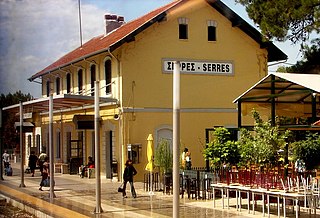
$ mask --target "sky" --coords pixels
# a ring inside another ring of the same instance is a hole
[[[0,0],[0,94],[14,93],[19,90],[26,94],[29,93],[34,97],[38,99],[41,95],[41,85],[37,83],[28,81],[31,76],[40,71],[67,53],[80,46],[79,13],[78,0]],[[83,43],[94,37],[104,33],[104,14],[110,13],[124,16],[126,22],[133,20],[147,13],[172,1],[173,0],[81,0],[82,34]],[[275,45],[288,55],[288,63],[294,64],[301,59],[301,54],[299,51],[299,45],[293,45],[289,42],[282,43],[274,42]],[[248,17],[244,7],[233,0],[221,0],[230,8],[254,27],[253,23]],[[273,66],[268,69],[274,71],[277,66]]]

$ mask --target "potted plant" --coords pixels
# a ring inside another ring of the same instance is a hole
[[[158,144],[156,150],[155,148],[155,153],[154,158],[155,166],[159,167],[161,173],[165,174],[172,173],[173,159],[172,152],[170,148],[170,143],[167,141],[169,140],[162,139]]]
[[[164,188],[169,187],[172,179],[172,178],[173,156],[170,148],[170,144],[168,140],[162,139],[158,144],[156,150],[155,148],[154,160],[155,166],[159,167],[160,174],[160,178],[164,178],[163,179]]]

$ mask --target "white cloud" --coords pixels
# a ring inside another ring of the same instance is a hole
[[[0,67],[0,92],[5,94],[19,90],[25,93],[29,92],[36,97],[40,97],[40,86],[29,82],[27,79],[65,54],[80,45],[78,4],[78,1],[70,0],[48,0],[44,1],[38,0],[26,0],[22,1],[8,0],[0,2]],[[86,41],[104,32],[103,25],[103,16],[106,11],[104,11],[92,5],[82,4],[81,8],[82,16],[83,41]]]

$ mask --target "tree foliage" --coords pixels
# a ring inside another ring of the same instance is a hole
[[[15,128],[14,127],[14,122],[18,122],[20,118],[14,115],[17,115],[13,112],[5,111],[2,112],[3,132],[3,138],[4,148],[8,149],[13,148],[19,143],[19,136],[16,132]],[[0,108],[2,108],[16,104],[18,104],[20,101],[23,102],[33,99],[33,97],[29,94],[31,93],[25,94],[23,94],[20,90],[13,94],[10,93],[6,95],[1,93],[0,98]]]
[[[265,37],[269,40],[275,38],[279,41],[284,41],[288,39],[294,43],[306,41],[308,38],[310,33],[313,32],[319,33],[320,29],[320,0],[247,0],[237,0],[235,1],[245,6],[249,17],[257,24]]]
[[[272,126],[270,121],[263,121],[257,111],[253,110],[252,114],[255,121],[254,128],[252,132],[248,131],[250,130],[242,129],[241,131],[239,143],[239,149],[241,158],[240,165],[249,166],[253,164],[257,165],[261,167],[271,167],[277,165],[278,161],[280,157],[280,149],[284,150],[286,144],[286,140],[291,132],[287,131],[280,131],[278,125]]]
[[[319,73],[320,71],[320,38],[319,38],[312,41],[310,46],[305,45],[302,49],[303,49],[303,58],[300,62],[299,60],[295,65],[286,68],[286,72],[291,73]]]
[[[311,170],[320,165],[320,135],[317,133],[311,134],[311,133],[306,136],[306,139],[295,142],[290,146],[290,149],[293,155],[293,160],[295,161],[299,159],[304,161],[306,166],[306,170]]]
[[[161,172],[166,173],[170,172],[172,170],[173,162],[173,157],[172,152],[170,148],[170,145],[168,141],[164,139],[162,139],[158,144],[156,149],[155,151],[154,160],[155,166],[157,166],[159,167]]]
[[[230,133],[226,128],[220,127],[219,128],[215,128],[213,134],[213,141],[209,143],[208,144],[203,153],[205,158],[209,160],[213,166],[217,168],[221,167],[223,164],[230,165],[236,165],[239,161],[239,155],[238,146],[237,142],[230,140]]]

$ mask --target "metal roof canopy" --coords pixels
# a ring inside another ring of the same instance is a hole
[[[309,104],[312,108],[312,117],[315,123],[316,116],[316,112],[320,109],[320,98],[316,96],[320,95],[320,74],[306,74],[284,73],[270,73],[241,95],[232,102],[234,103],[238,103],[238,122],[239,128],[241,125],[241,104],[244,103],[267,103],[271,104],[271,118],[275,120],[275,104]]]
[[[73,108],[78,107],[82,107],[92,105],[93,107],[94,103],[94,96],[73,95],[69,94],[64,94],[60,95],[57,95],[53,96],[53,110],[61,110]],[[48,112],[49,110],[49,97],[44,97],[46,98],[40,98],[38,99],[25,102],[22,103],[23,108],[24,112]],[[117,99],[104,97],[100,97],[99,100],[100,103],[117,103]],[[3,110],[7,110],[19,112],[19,104],[16,104],[3,108]]]

